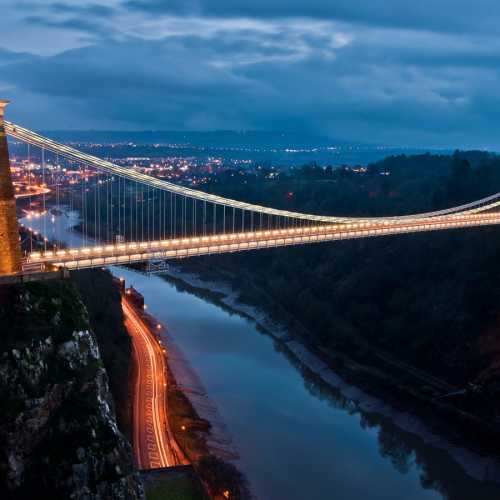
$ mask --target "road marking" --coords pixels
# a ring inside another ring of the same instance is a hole
[[[146,368],[146,372],[140,380],[144,382],[141,387],[136,387],[136,393],[140,391],[146,402],[141,405],[140,396],[136,397],[136,415],[141,407],[145,423],[145,437],[148,449],[152,447],[157,451],[154,456],[149,455],[151,468],[153,465],[151,459],[159,461],[158,467],[173,466],[176,460],[169,458],[172,456],[165,432],[166,417],[164,407],[165,399],[163,384],[164,370],[162,354],[154,350],[159,348],[154,344],[144,326],[131,307],[123,300],[123,309],[131,327],[130,332],[134,331],[133,342],[144,351],[141,356],[137,358],[140,371],[141,365]],[[140,434],[137,429],[134,434],[137,440],[136,453],[140,453]],[[136,426],[141,425],[135,418]]]

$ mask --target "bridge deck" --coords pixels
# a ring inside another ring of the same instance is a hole
[[[218,254],[331,241],[411,233],[500,224],[500,212],[453,215],[442,218],[403,221],[398,224],[385,224],[364,222],[348,224],[326,225],[268,231],[224,234],[146,242],[142,242],[68,249],[31,254],[25,262],[25,268],[63,267],[69,269],[75,269],[134,263],[154,259],[173,259],[212,254]]]

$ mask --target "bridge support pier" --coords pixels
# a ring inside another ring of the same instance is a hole
[[[21,251],[16,210],[15,194],[11,176],[7,139],[4,127],[4,111],[9,101],[0,100],[0,275],[10,275],[18,273],[22,271],[21,256]]]

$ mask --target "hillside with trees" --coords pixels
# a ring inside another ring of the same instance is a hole
[[[288,315],[290,326],[299,325],[307,330],[307,343],[327,354],[340,349],[364,361],[374,357],[366,354],[372,348],[439,378],[460,389],[475,388],[473,401],[460,401],[463,407],[480,407],[482,414],[492,418],[499,415],[498,405],[500,362],[500,342],[498,332],[500,320],[500,228],[491,227],[368,239],[185,260],[182,266],[212,278],[227,277],[241,293],[242,299],[266,308],[277,316]],[[312,164],[270,181],[263,176],[252,179],[232,175],[211,185],[212,191],[239,199],[314,213],[346,215],[389,215],[419,212],[443,208],[470,201],[500,191],[500,158],[483,152],[456,153],[452,156],[430,155],[390,157],[366,168],[323,168]]]

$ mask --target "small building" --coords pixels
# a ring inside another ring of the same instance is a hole
[[[127,288],[125,293],[128,300],[134,305],[139,308],[144,308],[144,299],[143,295],[139,292],[132,286],[128,287],[130,288]]]

